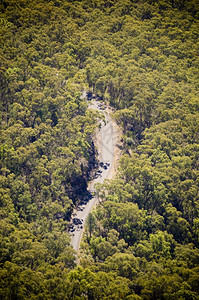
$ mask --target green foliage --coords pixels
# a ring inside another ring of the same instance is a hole
[[[0,157],[0,255],[1,277],[0,298],[5,299],[192,299],[198,299],[198,248],[199,244],[198,185],[198,134],[199,130],[198,71],[199,64],[198,41],[198,25],[199,11],[198,2],[194,0],[182,0],[156,1],[152,0],[122,1],[84,0],[80,1],[44,0],[3,0],[0,5],[0,116],[1,120]],[[100,204],[88,218],[82,257],[82,267],[74,268],[74,255],[67,232],[67,227],[73,208],[86,189],[91,170],[95,163],[95,152],[92,137],[96,124],[97,115],[89,109],[81,95],[85,89],[93,92],[116,109],[112,116],[123,129],[123,152],[117,178],[97,187]]]

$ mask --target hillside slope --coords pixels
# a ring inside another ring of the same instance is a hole
[[[199,9],[197,0],[135,0],[81,0],[77,1],[51,0],[2,0],[0,6],[0,105],[1,115],[0,178],[1,182],[0,195],[1,233],[0,276],[1,280],[0,297],[4,299],[189,299],[198,299],[199,223],[199,190],[198,183],[199,83],[198,76],[199,62],[198,37]],[[123,153],[117,178],[96,187],[101,204],[91,216],[92,226],[86,231],[81,250],[81,266],[75,268],[75,257],[67,230],[72,211],[86,191],[91,172],[96,165],[96,150],[93,143],[93,134],[96,127],[98,114],[87,109],[87,103],[80,97],[85,89],[97,94],[106,104],[116,108],[112,116],[123,130]]]

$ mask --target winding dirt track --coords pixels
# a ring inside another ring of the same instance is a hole
[[[91,100],[89,104],[90,108],[98,110],[104,113],[105,117],[105,122],[100,121],[101,125],[101,129],[96,136],[99,154],[100,166],[95,177],[89,185],[88,191],[92,194],[95,192],[94,184],[99,183],[103,183],[104,180],[112,178],[114,171],[115,157],[117,138],[118,140],[114,122],[112,120],[109,114],[108,109],[103,109],[100,102],[95,100]],[[71,238],[71,244],[78,255],[80,243],[84,228],[85,221],[88,215],[91,211],[93,207],[97,202],[97,198],[94,196],[89,200],[85,201],[85,204],[80,205],[77,209],[73,214],[71,222],[73,227],[70,232]]]

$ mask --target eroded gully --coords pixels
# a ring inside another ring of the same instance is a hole
[[[117,139],[117,135],[115,131],[113,122],[109,114],[108,108],[103,105],[100,101],[95,100],[91,100],[89,103],[89,107],[93,109],[98,110],[104,114],[105,118],[105,122],[101,120],[101,127],[97,135],[96,134],[98,148],[100,156],[99,158],[100,162],[98,170],[96,172],[95,178],[89,183],[88,192],[91,196],[90,199],[87,199],[74,210],[71,220],[71,227],[69,232],[71,236],[71,244],[78,255],[80,243],[84,228],[85,221],[92,209],[97,203],[97,198],[95,195],[95,187],[94,187],[96,183],[103,183],[105,179],[109,179],[112,177],[114,166],[114,156]]]

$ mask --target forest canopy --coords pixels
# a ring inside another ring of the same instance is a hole
[[[199,154],[199,74],[199,6],[197,0],[108,0],[82,0],[77,1],[53,0],[2,0],[0,6],[0,109],[1,113],[0,156],[0,299],[184,299],[198,299],[199,295]],[[92,170],[97,164],[96,151],[92,138],[97,124],[97,113],[87,109],[87,104],[81,93],[86,90],[98,95],[106,104],[114,107],[115,111],[112,116],[122,129],[123,153],[116,178],[96,187],[100,203],[89,217],[91,226],[87,226],[82,244],[80,265],[76,267],[74,251],[70,245],[70,237],[67,231],[73,209],[86,191],[88,182],[92,177]]]

